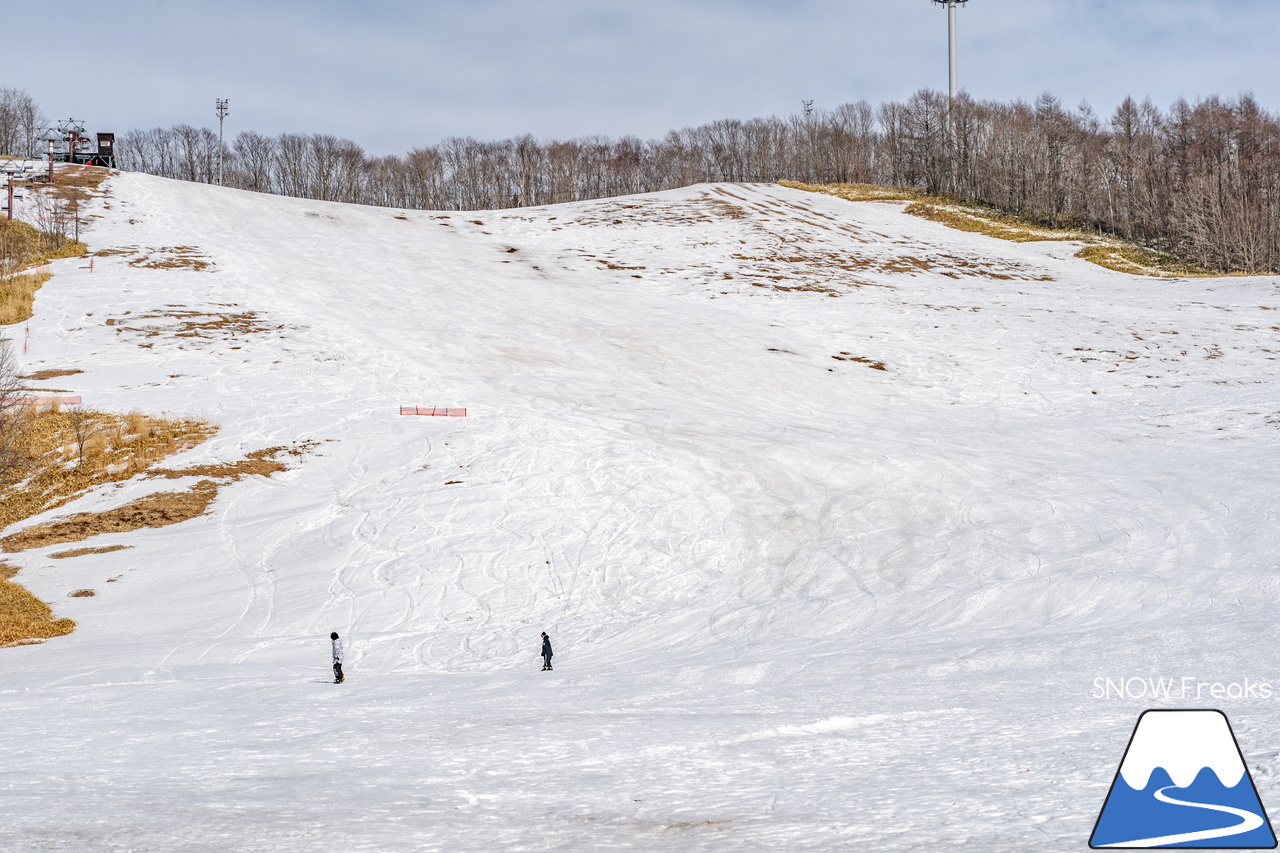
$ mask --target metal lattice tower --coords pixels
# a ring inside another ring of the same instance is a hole
[[[954,102],[958,94],[957,69],[956,7],[965,4],[969,0],[932,0],[933,3],[946,6],[948,10],[949,28],[949,92],[950,100]]]

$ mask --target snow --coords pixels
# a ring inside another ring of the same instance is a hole
[[[131,253],[55,263],[28,327],[11,329],[26,369],[82,368],[55,381],[95,407],[202,415],[223,429],[173,464],[229,463],[258,448],[316,442],[283,473],[228,485],[206,516],[171,527],[98,537],[83,544],[131,549],[51,560],[66,545],[8,555],[22,583],[80,625],[68,638],[0,651],[0,849],[29,851],[574,851],[1079,850],[1085,846],[1138,714],[1147,707],[1222,707],[1231,721],[1263,803],[1278,802],[1277,691],[1268,698],[1098,697],[1094,679],[1165,676],[1208,682],[1271,681],[1277,575],[1278,279],[1146,280],[1075,260],[1071,243],[1004,243],[903,215],[899,204],[852,203],[772,186],[719,185],[538,209],[450,214],[334,205],[119,174],[84,234],[91,247]],[[96,492],[50,515],[107,508],[175,484],[147,482]],[[241,319],[195,337],[178,335],[183,311]],[[328,632],[347,641],[346,684],[330,684]],[[467,418],[400,417],[403,406],[466,407]],[[540,631],[556,648],[555,672],[540,672]],[[142,258],[200,258],[211,266],[131,264]]]
[[[1211,768],[1221,784],[1227,787],[1235,787],[1246,773],[1225,717],[1220,712],[1188,710],[1176,712],[1156,711],[1143,715],[1119,770],[1126,783],[1135,790],[1145,789],[1152,773],[1158,767],[1164,767],[1177,787],[1185,788],[1191,785],[1202,769]]]

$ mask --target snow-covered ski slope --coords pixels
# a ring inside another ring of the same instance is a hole
[[[525,851],[1082,850],[1139,712],[1146,707],[1222,707],[1231,718],[1263,802],[1280,804],[1280,675],[1273,661],[1280,530],[1280,281],[1274,278],[1157,281],[1110,272],[1074,258],[1072,243],[1010,244],[903,215],[900,204],[854,203],[768,185],[705,185],[659,194],[535,209],[449,214],[327,204],[122,174],[109,181],[85,238],[100,257],[57,262],[27,328],[11,328],[25,370],[83,369],[47,384],[80,393],[89,407],[202,415],[222,425],[218,435],[174,464],[233,461],[258,448],[314,442],[286,473],[228,485],[204,518],[85,542],[129,550],[51,560],[65,545],[9,555],[22,583],[80,625],[70,637],[0,652],[0,849],[20,851]],[[1273,681],[1273,698],[1094,699],[1095,677]],[[100,491],[48,516],[111,507],[174,482],[153,480]],[[327,685],[330,630],[348,642],[347,684]],[[400,405],[466,407],[467,418],[400,417]],[[540,630],[556,644],[555,673],[540,672]]]

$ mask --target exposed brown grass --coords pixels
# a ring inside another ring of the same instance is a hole
[[[0,540],[0,549],[10,553],[69,542],[76,542],[104,533],[123,533],[145,528],[157,528],[182,522],[203,514],[217,495],[219,484],[211,480],[202,480],[185,492],[163,492],[150,495],[120,507],[97,513],[79,513],[69,517],[34,526]]]
[[[1078,241],[1086,244],[1075,256],[1109,269],[1132,274],[1156,277],[1217,277],[1223,274],[1185,259],[1151,250],[1115,237],[1045,224],[1031,218],[999,211],[971,200],[948,196],[932,196],[916,189],[855,184],[813,185],[781,180],[781,186],[830,195],[853,201],[910,201],[903,212],[960,230],[1014,242],[1059,241]]]
[[[19,269],[44,264],[54,260],[85,256],[88,248],[86,244],[72,240],[63,235],[41,230],[21,220],[0,220],[0,254],[8,261],[18,264]]]
[[[41,191],[55,199],[68,203],[82,203],[95,195],[99,195],[102,183],[111,176],[112,170],[100,167],[87,167],[76,165],[65,164],[56,167],[52,183],[40,183]],[[27,184],[36,184],[30,180]]]
[[[70,634],[77,624],[71,619],[55,619],[49,606],[34,596],[24,587],[11,580],[17,573],[17,568],[0,562],[0,647],[40,643],[47,639]]]
[[[130,333],[148,339],[162,337],[208,341],[239,341],[251,335],[283,331],[283,325],[269,323],[254,311],[200,311],[181,306],[168,306],[172,310],[135,314],[130,313],[106,320],[105,324],[116,329],[117,333]],[[149,342],[139,345],[150,346]]]
[[[47,369],[19,376],[19,379],[30,381],[46,381],[50,379],[79,374],[83,372],[81,369]]]
[[[16,275],[0,285],[0,325],[7,325],[24,322],[32,317],[35,294],[53,275],[47,272],[37,272]]]
[[[739,206],[720,198],[703,197],[683,200],[677,202],[640,200],[605,200],[597,202],[572,220],[575,225],[598,226],[640,225],[651,224],[679,226],[728,220],[742,220],[748,218],[747,213]]]
[[[758,256],[736,253],[730,256],[735,260],[749,262],[752,266],[739,275],[744,278],[763,278],[773,283],[753,282],[755,286],[790,292],[795,291],[819,292],[839,295],[851,288],[868,286],[873,283],[857,276],[863,272],[877,272],[893,274],[928,272],[957,279],[963,277],[982,277],[1000,280],[1050,280],[1048,276],[1028,266],[996,259],[977,260],[935,251],[926,256],[898,255],[885,258],[870,258],[853,253],[810,249],[802,250],[792,246],[784,253],[762,254]]]
[[[883,362],[860,356],[854,356],[847,352],[842,352],[838,355],[831,356],[834,360],[847,361],[864,364],[875,370],[886,371],[887,369]]]
[[[94,253],[94,257],[131,256],[128,265],[133,267],[149,269],[187,269],[201,271],[216,265],[196,246],[173,246],[154,248],[142,248],[135,245],[115,248],[100,249]]]
[[[309,445],[302,445],[294,448],[274,447],[253,452],[238,462],[181,469],[156,468],[146,474],[170,479],[199,476],[204,478],[185,491],[155,493],[120,507],[96,513],[82,513],[31,527],[0,540],[0,550],[12,552],[83,540],[99,534],[127,532],[144,528],[156,528],[179,523],[204,514],[222,486],[252,475],[267,477],[288,467],[272,458],[280,454],[301,455]]]
[[[63,236],[40,230],[22,220],[0,220],[0,326],[24,321],[31,317],[35,293],[52,275],[46,271],[33,269],[56,259],[81,256],[88,250],[85,244],[70,240]]]
[[[75,549],[48,554],[49,558],[62,559],[95,554],[108,553],[131,548],[133,546],[119,545],[111,545],[113,546],[92,547]]]
[[[288,466],[272,458],[284,452],[293,455],[300,455],[302,450],[277,446],[248,453],[246,458],[237,462],[212,465],[192,466],[180,469],[157,468],[148,472],[148,476],[172,479],[193,476],[197,476],[236,481],[246,476],[253,475],[268,477],[275,473],[286,470]]]
[[[201,253],[197,247],[179,246],[177,247],[164,247],[158,250],[161,256],[150,255],[129,261],[130,266],[152,269],[189,269],[201,271],[213,266],[213,262]]]
[[[1158,277],[1218,277],[1247,275],[1247,273],[1223,273],[1207,268],[1188,260],[1127,243],[1106,241],[1097,241],[1075,253],[1077,257],[1115,271],[1139,275]]]
[[[200,444],[216,432],[216,426],[199,420],[157,417],[136,413],[122,415],[86,410],[29,411],[17,443],[32,461],[31,473],[23,480],[0,488],[0,529],[64,505],[98,485],[127,480],[151,468],[168,457]]]
[[[904,187],[881,186],[868,184],[844,184],[814,185],[793,181],[783,180],[778,183],[785,187],[835,196],[850,201],[915,201],[927,197],[921,190]]]
[[[95,590],[89,589],[80,589],[69,593],[69,597],[95,597],[97,593]]]
[[[1090,241],[1092,237],[1081,232],[1064,229],[1049,229],[1037,226],[1024,220],[994,211],[969,209],[951,205],[945,206],[917,201],[903,209],[908,214],[944,224],[956,230],[982,234],[1011,242],[1060,241]]]

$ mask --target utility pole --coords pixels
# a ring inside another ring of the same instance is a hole
[[[812,116],[814,100],[801,100],[803,111],[806,119]]]
[[[216,111],[219,121],[219,152],[218,175],[218,186],[223,185],[224,165],[223,126],[228,113],[229,99],[224,99],[220,98],[216,100]]]

